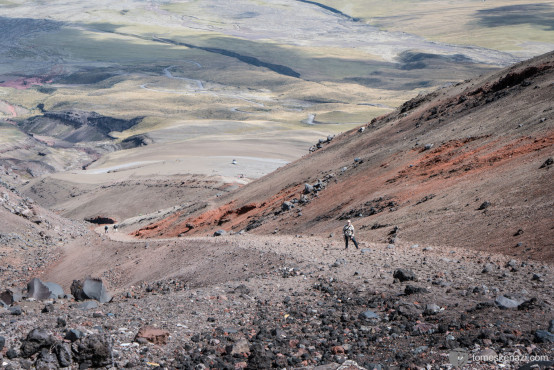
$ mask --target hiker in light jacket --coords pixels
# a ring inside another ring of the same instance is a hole
[[[352,240],[356,248],[359,249],[358,244],[354,236],[354,227],[351,222],[351,220],[348,220],[346,225],[343,227],[343,231],[345,240],[345,249],[349,248],[348,247],[349,239]]]

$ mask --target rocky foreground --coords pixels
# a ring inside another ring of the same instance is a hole
[[[2,366],[7,369],[101,368],[169,368],[173,369],[208,368],[318,368],[322,369],[353,368],[382,369],[405,368],[451,368],[453,350],[461,351],[461,359],[467,368],[519,368],[533,361],[540,368],[554,367],[554,314],[552,309],[553,275],[552,266],[533,261],[511,260],[504,256],[437,246],[401,244],[394,245],[362,243],[360,250],[344,248],[339,238],[235,235],[215,238],[178,239],[144,242],[119,242],[120,248],[140,249],[142,258],[168,253],[168,245],[180,255],[157,269],[170,271],[174,264],[181,264],[186,274],[169,274],[161,280],[127,281],[121,269],[130,254],[118,253],[103,281],[113,298],[110,302],[89,301],[61,281],[64,291],[55,298],[23,298],[0,309],[0,349]],[[200,254],[205,262],[189,272],[187,260],[194,261]],[[90,237],[89,247],[103,248],[101,237]],[[21,285],[1,288],[14,291]]]

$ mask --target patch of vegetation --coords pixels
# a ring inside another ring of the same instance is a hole
[[[554,31],[554,7],[552,4],[540,3],[534,3],[532,4],[522,4],[502,6],[489,9],[482,9],[477,11],[478,23],[485,27],[490,27],[511,26],[524,24],[543,27],[544,29]]]
[[[527,4],[514,4],[509,1],[484,2],[480,1],[466,2],[459,6],[454,6],[449,2],[440,2],[429,0],[400,0],[396,1],[380,0],[320,0],[319,2],[333,7],[354,17],[362,19],[368,23],[389,31],[396,31],[416,34],[432,40],[456,44],[469,45],[475,45],[492,49],[509,51],[520,50],[523,43],[530,40],[541,43],[552,43],[554,26],[554,8],[551,1],[537,1]]]
[[[57,91],[57,88],[49,86],[45,86],[44,85],[40,86],[37,86],[36,89],[39,92],[43,94],[52,94]]]
[[[26,135],[18,129],[11,124],[4,122],[0,120],[0,143],[6,143],[13,144],[25,139]]]
[[[73,73],[69,75],[56,77],[54,81],[55,83],[66,84],[95,84],[99,82],[103,81],[115,75],[109,72],[95,71],[78,71],[80,72]]]

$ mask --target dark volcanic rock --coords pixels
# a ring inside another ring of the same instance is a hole
[[[22,315],[23,312],[21,307],[19,306],[15,306],[11,307],[7,310],[9,311],[11,315],[19,316]]]
[[[487,201],[483,202],[479,207],[478,210],[484,210],[491,206],[491,202]]]
[[[50,290],[51,294],[50,293],[51,298],[62,298],[65,294],[62,287],[59,285],[55,283],[51,282],[43,282],[44,285]]]
[[[412,285],[408,285],[405,287],[404,294],[408,295],[422,293],[429,293],[429,292],[426,288],[414,286]]]
[[[77,301],[89,299],[94,299],[102,303],[110,302],[112,298],[107,292],[103,283],[101,279],[86,278],[83,283],[79,280],[74,280],[71,286],[71,292]]]
[[[441,310],[440,306],[439,306],[435,304],[427,304],[425,309],[424,312],[425,315],[434,315],[440,312]]]
[[[414,304],[410,303],[401,303],[397,309],[397,314],[405,317],[411,319],[417,319],[423,312],[423,310],[418,309]]]
[[[535,333],[535,341],[539,343],[554,343],[554,334],[551,333],[545,330],[537,330]]]
[[[484,301],[486,302],[481,302],[477,303],[475,307],[467,311],[469,311],[470,312],[487,309],[495,306],[495,303],[491,301]]]
[[[40,300],[52,298],[52,293],[49,288],[45,285],[43,283],[39,278],[33,278],[27,285],[27,289],[28,293],[26,297]]]
[[[52,346],[55,342],[55,338],[45,330],[36,328],[31,331],[23,341],[21,345],[21,356],[25,358],[29,358],[34,354],[38,352],[43,348],[48,348]]]
[[[0,305],[3,304],[7,306],[8,306],[14,303],[13,294],[11,290],[7,290],[1,293],[0,294]]]
[[[549,168],[553,163],[554,165],[554,158],[550,157],[538,168]]]
[[[110,361],[110,347],[105,337],[99,334],[93,334],[91,336],[81,339],[74,350],[74,358],[82,367],[86,366],[93,367],[100,367],[108,365]]]
[[[490,264],[486,264],[482,271],[482,273],[490,273],[494,271],[495,267],[495,266],[496,265],[488,263]]]
[[[544,302],[541,301],[534,297],[532,298],[523,302],[519,304],[518,309],[519,310],[527,310],[539,308],[544,306]]]
[[[19,355],[19,354],[14,348],[10,348],[6,353],[6,357],[9,359],[13,359],[18,357]]]
[[[69,340],[72,342],[74,342],[77,340],[82,338],[83,337],[83,333],[80,331],[76,329],[71,329],[69,330],[68,330],[64,338],[64,339]]]
[[[284,201],[286,202],[283,202],[281,208],[283,211],[287,211],[293,208],[294,208],[294,204],[288,201]]]
[[[67,324],[66,320],[64,318],[60,317],[58,317],[57,320],[57,327],[62,328],[66,326]]]
[[[47,348],[43,348],[40,353],[35,363],[35,368],[38,369],[50,370],[50,369],[54,370],[59,368],[58,363],[58,361],[55,355],[49,352]]]
[[[233,293],[242,294],[243,294],[247,295],[251,293],[251,291],[246,285],[242,284],[233,289]]]
[[[43,313],[47,313],[52,312],[56,309],[55,308],[53,304],[47,304],[41,311]]]
[[[226,235],[226,231],[222,229],[215,231],[213,235],[213,236],[218,237],[216,236],[221,236]]]
[[[414,281],[416,280],[416,276],[414,272],[410,270],[400,269],[398,269],[394,271],[393,276],[396,280],[397,279],[402,282],[407,281]]]
[[[72,355],[70,345],[67,343],[58,343],[54,348],[54,352],[56,355],[60,367],[67,367],[71,366],[72,359]]]
[[[59,298],[64,296],[64,292],[62,287],[56,283],[48,282],[43,282],[37,278],[33,278],[27,285],[28,297],[40,300],[54,298]]]
[[[2,351],[5,345],[5,338],[2,336],[0,336],[0,351]]]

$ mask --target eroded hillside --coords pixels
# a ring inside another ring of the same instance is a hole
[[[548,220],[552,219],[553,200],[551,192],[554,131],[553,83],[554,79],[554,54],[550,53],[494,74],[438,90],[431,94],[417,97],[405,103],[393,113],[373,120],[369,124],[321,142],[317,150],[234,193],[222,197],[218,207],[191,214],[180,212],[136,231],[135,235],[145,238],[167,236],[211,234],[220,228],[228,232],[311,234],[323,236],[338,232],[345,219],[351,218],[357,227],[361,240],[398,242],[403,239],[421,243],[447,245],[501,252],[512,255],[552,260],[554,256],[552,228]],[[393,241],[388,234],[395,225],[400,228]]]

